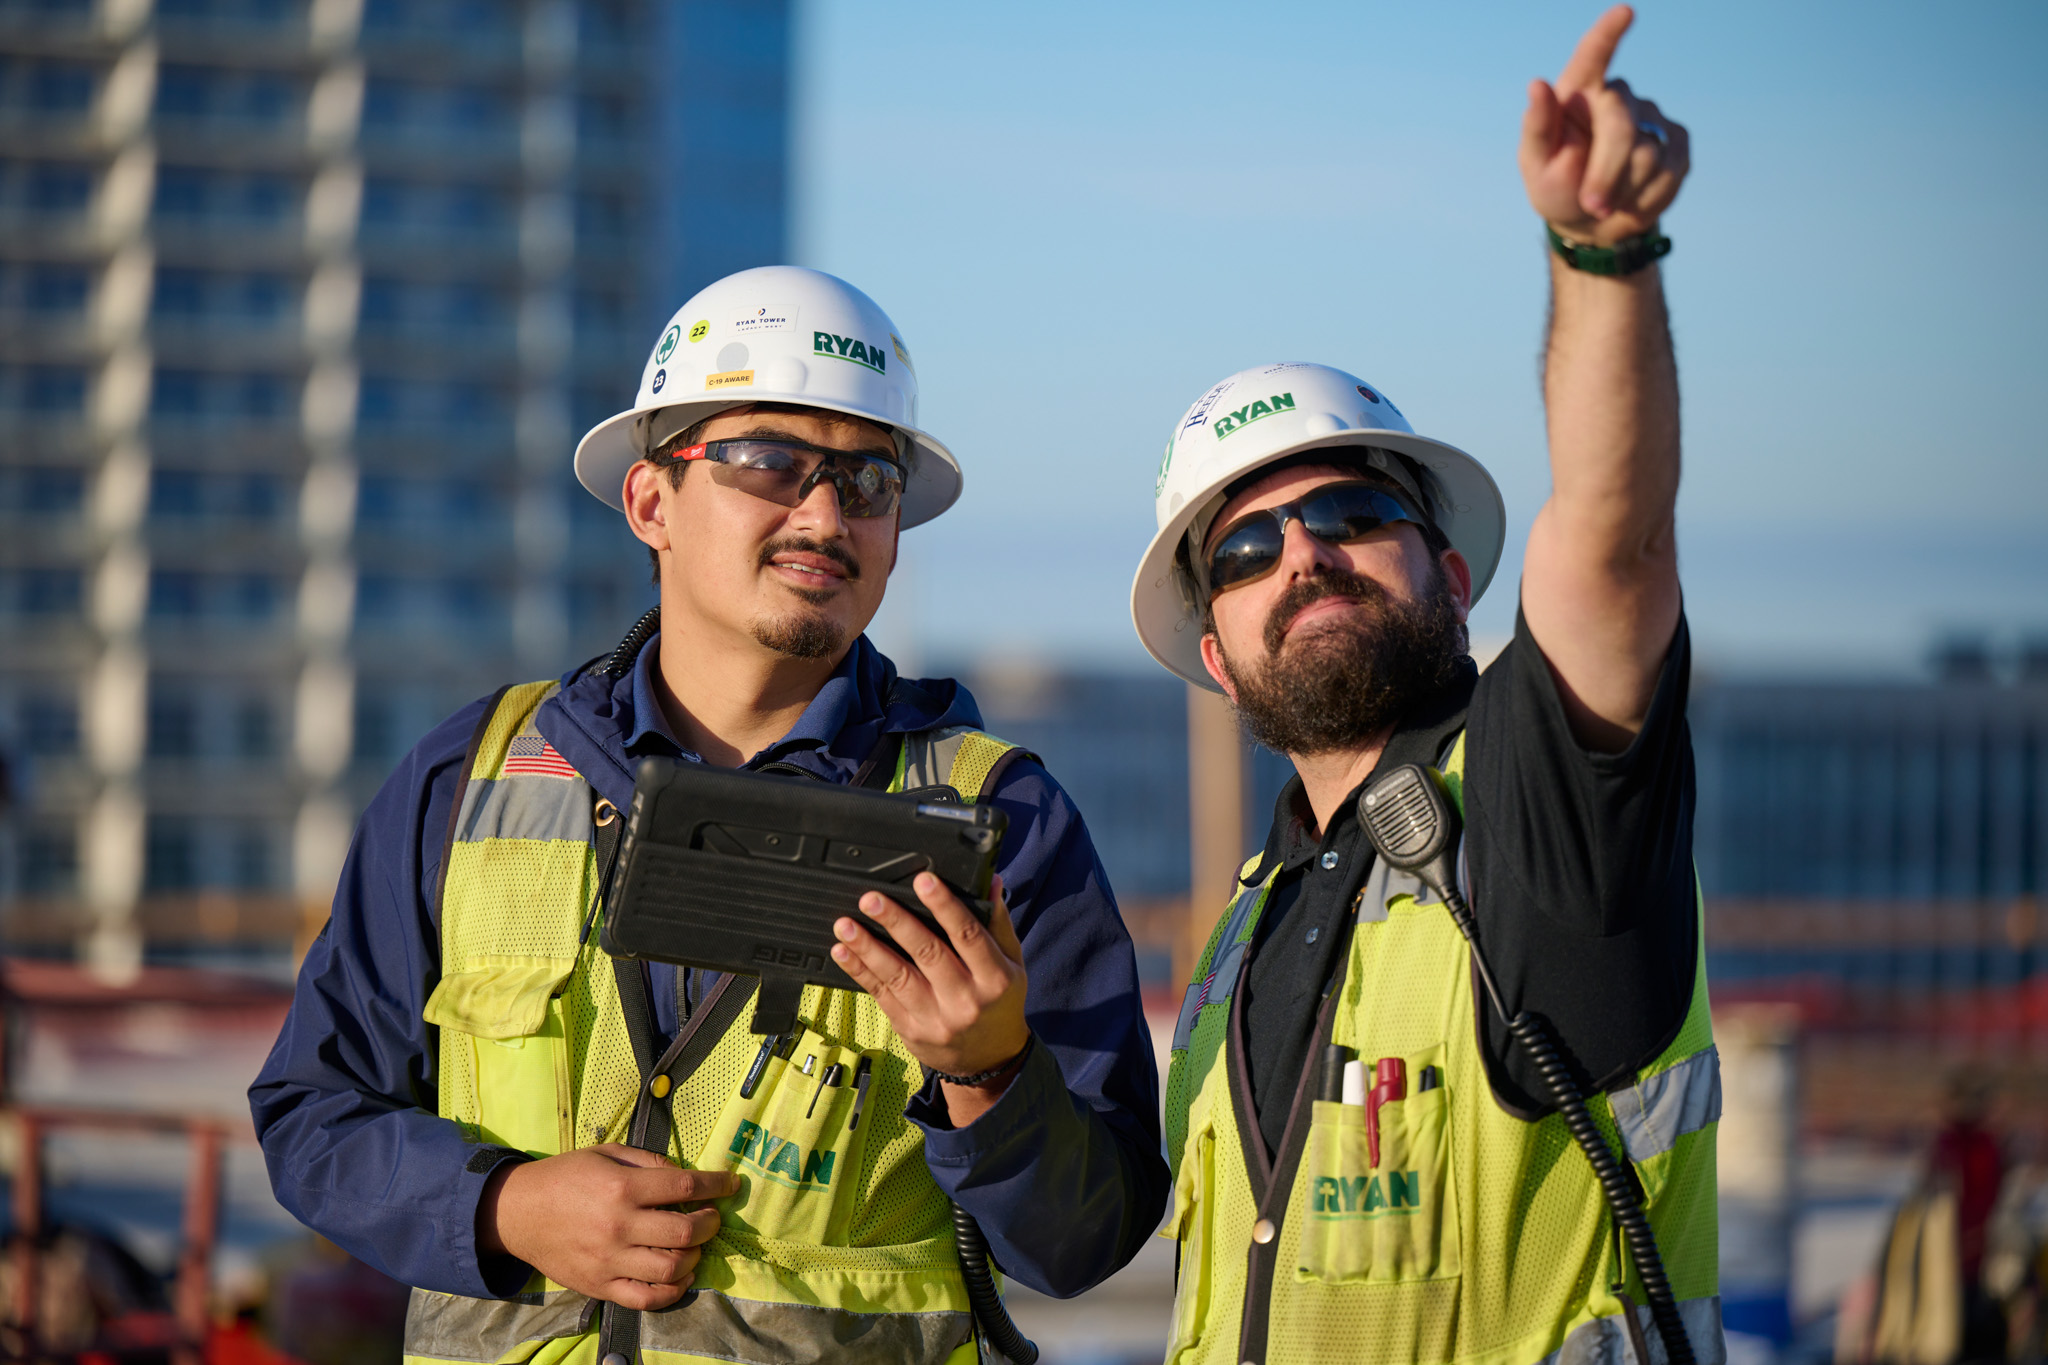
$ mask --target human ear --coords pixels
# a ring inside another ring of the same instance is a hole
[[[661,486],[667,472],[643,460],[631,466],[627,473],[622,492],[625,515],[635,536],[659,552],[671,548],[666,522],[666,510],[661,495]]]
[[[1236,689],[1223,662],[1220,644],[1214,631],[1203,635],[1200,645],[1204,667],[1210,676],[1225,693],[1233,705],[1237,703]]]
[[[1455,549],[1447,548],[1439,557],[1439,563],[1446,579],[1451,587],[1457,608],[1457,618],[1460,623],[1465,622],[1469,614],[1472,600],[1472,574],[1469,564],[1461,553]]]

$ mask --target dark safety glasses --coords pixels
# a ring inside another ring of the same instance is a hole
[[[903,467],[894,460],[872,453],[834,450],[791,439],[735,438],[699,443],[674,452],[676,461],[710,461],[713,480],[784,507],[798,507],[822,481],[832,482],[841,511],[849,518],[883,517],[898,509],[905,477]]]
[[[1284,547],[1286,521],[1298,520],[1309,534],[1333,546],[1355,542],[1388,523],[1407,522],[1422,526],[1427,522],[1405,497],[1380,484],[1362,481],[1343,481],[1321,486],[1304,498],[1248,514],[1230,524],[1217,540],[1206,561],[1207,588],[1211,596],[1270,574],[1278,566]]]

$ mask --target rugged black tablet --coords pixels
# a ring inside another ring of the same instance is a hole
[[[778,1032],[789,1027],[802,983],[858,989],[830,957],[833,921],[852,916],[889,942],[887,935],[856,908],[864,892],[879,891],[944,935],[909,885],[917,872],[931,870],[967,901],[985,923],[992,911],[988,895],[1007,816],[991,806],[957,804],[949,792],[894,795],[815,780],[732,771],[687,761],[651,757],[640,764],[600,942],[607,953],[761,977],[755,1031]]]

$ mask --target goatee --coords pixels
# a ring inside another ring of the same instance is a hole
[[[1457,681],[1467,646],[1455,598],[1440,567],[1420,601],[1396,601],[1377,581],[1336,568],[1294,583],[1272,607],[1263,631],[1263,656],[1238,660],[1218,650],[1234,688],[1240,721],[1252,740],[1283,755],[1308,755],[1358,748],[1399,721],[1406,713]],[[1314,602],[1340,596],[1367,610],[1325,619],[1289,637],[1288,625]]]
[[[808,660],[828,657],[840,649],[845,639],[843,629],[822,612],[803,612],[784,619],[758,619],[750,626],[756,641],[764,647],[792,658]],[[802,535],[775,539],[764,545],[757,556],[760,567],[766,569],[777,555],[788,552],[811,553],[828,559],[844,570],[848,583],[860,578],[860,563],[844,548],[834,541],[820,541]],[[809,588],[785,586],[792,595],[811,606],[820,607],[831,601],[838,589],[834,587]]]

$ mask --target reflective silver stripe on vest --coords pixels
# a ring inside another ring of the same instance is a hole
[[[409,1299],[404,1348],[405,1356],[464,1362],[495,1362],[511,1354],[521,1344],[581,1334],[593,1301],[567,1289],[540,1296],[523,1295],[519,1300],[489,1300],[445,1295],[414,1288]]]
[[[456,842],[475,843],[487,838],[586,841],[590,837],[591,819],[588,800],[563,800],[564,778],[540,776],[517,776],[505,779],[480,779],[469,782],[457,828]]]
[[[931,786],[949,785],[953,763],[967,736],[975,732],[972,727],[957,726],[935,731],[917,732],[905,736],[902,789],[908,792]],[[979,799],[980,793],[960,793],[963,801],[972,802]]]
[[[641,1350],[703,1356],[744,1365],[782,1365],[826,1361],[862,1365],[938,1365],[971,1337],[971,1317],[967,1312],[859,1313],[819,1306],[742,1300],[700,1289],[675,1308],[641,1315]],[[406,1356],[481,1364],[505,1358],[524,1343],[583,1334],[591,1300],[569,1291],[556,1291],[537,1304],[449,1297],[414,1289],[408,1316]]]
[[[1626,1326],[1619,1316],[1600,1318],[1573,1331],[1559,1348],[1544,1359],[1541,1365],[1645,1365],[1635,1360]],[[1678,1307],[1699,1365],[1725,1365],[1727,1357],[1719,1296],[1682,1301]],[[1650,1354],[1648,1365],[1666,1365],[1669,1359],[1646,1306],[1634,1309]]]
[[[1240,941],[1246,920],[1264,892],[1266,883],[1241,890],[1235,901],[1217,947],[1212,971],[1199,982],[1192,983],[1187,987],[1171,1044],[1171,1050],[1183,1051],[1189,1047],[1199,1011],[1205,1004],[1228,1000],[1233,990],[1240,961],[1247,945]]]
[[[1635,1086],[1610,1094],[1610,1105],[1630,1159],[1638,1163],[1670,1150],[1680,1136],[1698,1131],[1721,1118],[1722,1094],[1717,1048],[1711,1046],[1668,1069],[1644,1079]]]

